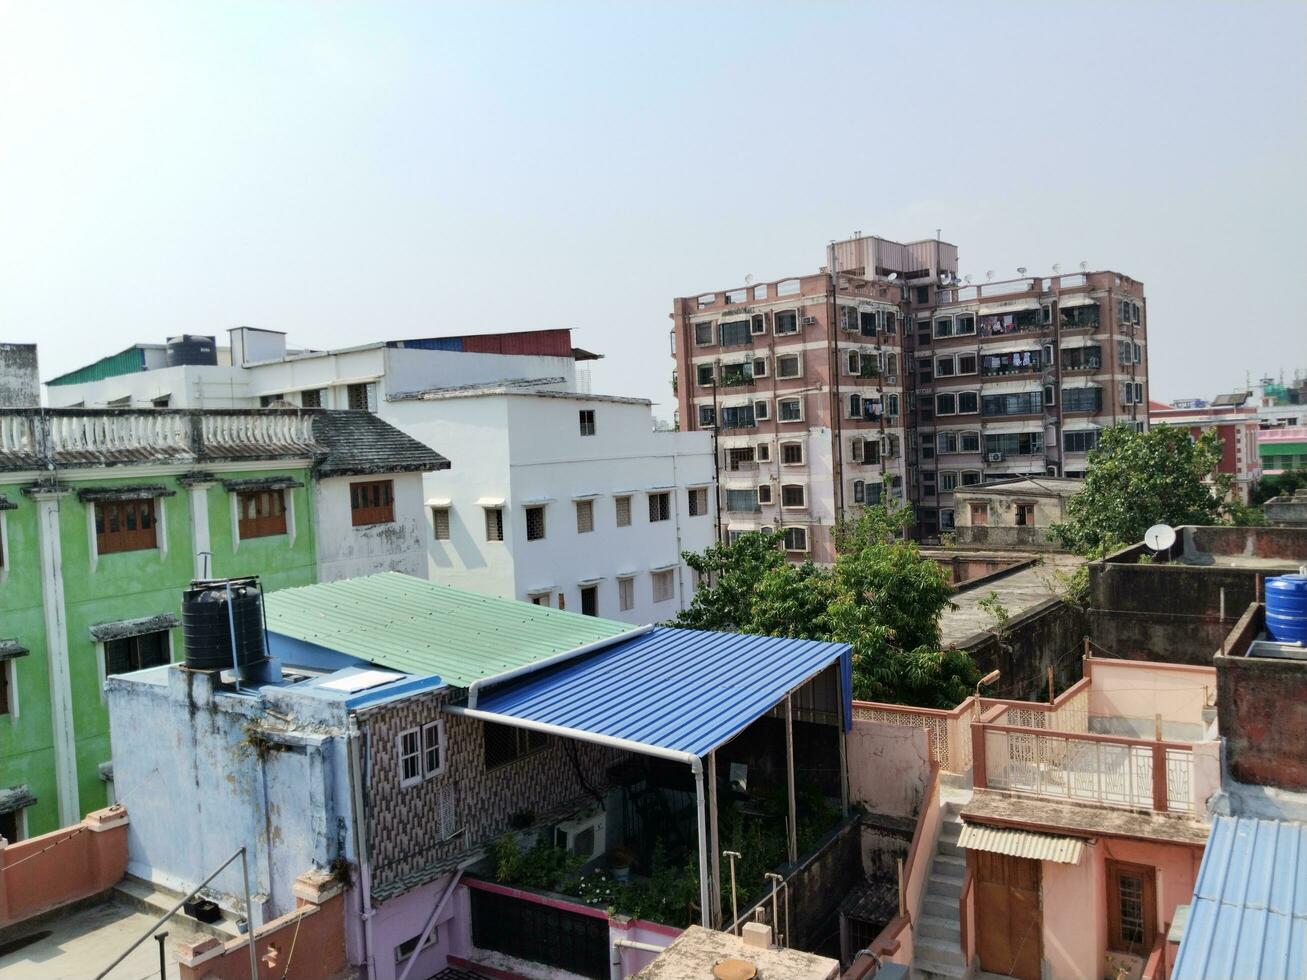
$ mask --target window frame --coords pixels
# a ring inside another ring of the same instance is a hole
[[[805,465],[806,456],[803,442],[797,441],[788,441],[780,443],[779,447],[781,454],[780,460],[782,466],[801,466]],[[787,458],[787,451],[793,449],[797,449],[798,453],[798,459],[791,459]]]
[[[631,514],[631,494],[620,494],[614,496],[615,516],[615,527],[628,527],[632,525]]]
[[[802,510],[807,508],[807,486],[800,483],[787,483],[780,486],[781,509]],[[787,501],[787,495],[792,491],[797,491],[798,502]]]
[[[447,767],[446,755],[447,745],[445,723],[441,718],[421,725],[421,765],[424,781],[443,775]],[[428,736],[434,732],[435,738],[436,763],[434,769],[429,765],[432,748]]]
[[[672,508],[670,491],[649,491],[648,496],[648,507],[649,523],[660,523],[671,520]]]
[[[395,523],[394,479],[355,481],[349,483],[349,492],[351,519],[352,526],[356,528]],[[366,488],[380,488],[382,502],[364,506],[359,505]]]
[[[777,398],[777,408],[778,412],[776,421],[779,423],[802,423],[804,420],[804,399],[799,396]],[[784,417],[784,406],[788,404],[795,404],[798,408],[798,413],[797,417],[788,418]]]
[[[451,534],[451,507],[432,506],[430,510],[432,519],[433,535],[433,540],[450,540]],[[442,527],[442,517],[437,515],[443,515],[443,534],[441,533]]]
[[[574,500],[576,523],[576,530],[577,534],[593,533],[595,529],[594,512],[594,502],[592,498]]]
[[[789,553],[808,553],[810,549],[808,530],[805,526],[797,525],[789,525],[784,527],[781,542],[783,550]],[[795,534],[801,537],[801,545],[791,545],[791,534]]]
[[[248,490],[235,491],[238,515],[238,536],[241,541],[264,537],[284,536],[289,534],[288,517],[289,506],[286,498],[287,488]],[[254,503],[257,511],[259,503],[268,501],[270,510],[274,510],[273,503],[276,499],[280,501],[280,509],[279,513],[257,514],[253,517],[247,517],[248,504]]]
[[[504,507],[484,507],[486,535],[485,540],[489,542],[498,542],[502,543],[505,539],[504,532]]]
[[[803,374],[803,361],[802,354],[798,352],[788,352],[775,355],[775,376],[777,380],[793,380],[801,378]],[[783,365],[791,359],[795,365],[793,373],[785,373]]]
[[[526,530],[525,540],[529,542],[545,540],[547,536],[546,506],[542,504],[524,506],[524,518]],[[539,532],[533,536],[532,525],[532,516],[533,512],[538,514],[538,524]]]
[[[596,415],[594,409],[579,409],[578,416],[579,433],[581,437],[592,437],[596,435]]]
[[[672,569],[662,569],[651,572],[651,590],[652,600],[655,605],[661,603],[675,600],[675,583]],[[664,588],[660,592],[660,582],[664,583]]]
[[[709,515],[709,505],[708,488],[703,486],[687,487],[687,517],[701,517]]]
[[[97,556],[140,551],[159,550],[158,513],[162,508],[156,503],[157,497],[143,497],[126,500],[92,501],[92,522]],[[129,532],[126,528],[129,509],[136,520],[137,528]],[[111,515],[117,515],[120,530],[109,531]],[[148,517],[149,529],[141,527],[142,517]]]
[[[617,576],[619,611],[628,612],[634,610],[635,598],[635,576]]]

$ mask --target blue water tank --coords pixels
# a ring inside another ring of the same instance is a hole
[[[1286,643],[1298,642],[1307,645],[1307,574],[1289,574],[1268,578],[1265,582],[1265,615],[1267,632],[1274,641]]]

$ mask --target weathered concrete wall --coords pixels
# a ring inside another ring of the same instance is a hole
[[[925,554],[936,562],[946,574],[953,585],[971,587],[977,580],[1000,576],[1029,566],[1034,562],[1034,558],[1022,560],[1020,556],[1003,556],[978,554],[941,553],[927,550]]]
[[[1048,540],[1047,528],[1023,526],[975,526],[958,524],[954,530],[958,544],[971,546],[997,548],[1043,551],[1059,551],[1059,546]]]
[[[0,408],[32,408],[40,405],[40,385],[38,367],[37,348],[35,344],[0,343]]]
[[[1240,782],[1278,787],[1299,791],[1307,790],[1307,668],[1305,662],[1270,658],[1216,655],[1215,662],[1218,677],[1217,702],[1219,730],[1226,740],[1226,759],[1230,775]]]
[[[1083,638],[1088,630],[1083,609],[1060,599],[1052,598],[1011,617],[1002,640],[992,632],[980,632],[957,644],[957,648],[969,652],[983,673],[998,669],[1002,674],[991,695],[1005,699],[1045,701],[1048,695],[1047,670],[1052,666],[1057,690],[1062,690],[1079,680],[1082,674]]]
[[[864,720],[855,720],[847,740],[847,756],[850,800],[876,814],[912,819],[919,808],[929,775],[931,761],[929,739],[925,728],[915,729]]]
[[[1263,512],[1267,520],[1274,525],[1288,526],[1307,529],[1307,490],[1300,489],[1293,496],[1283,495],[1271,499],[1263,505]]]

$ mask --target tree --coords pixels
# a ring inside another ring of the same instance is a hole
[[[1267,475],[1261,478],[1253,490],[1252,497],[1252,505],[1260,505],[1277,496],[1284,495],[1292,496],[1299,488],[1307,488],[1307,470],[1289,470],[1277,474]]]
[[[837,556],[833,567],[787,563],[773,533],[752,533],[739,536],[734,543],[714,546],[701,554],[686,553],[687,564],[710,577],[709,585],[699,590],[690,608],[676,619],[674,625],[850,643],[853,649],[854,693],[860,698],[951,708],[968,696],[979,674],[969,655],[953,650],[940,652],[939,616],[949,604],[951,589],[942,569],[899,533],[912,517],[907,509],[867,507],[861,516],[836,528]]]
[[[1124,424],[1101,431],[1098,446],[1090,452],[1084,488],[1067,503],[1068,520],[1050,526],[1050,536],[1072,550],[1083,553],[1141,541],[1147,528],[1157,523],[1180,524],[1220,524],[1231,477],[1215,472],[1221,456],[1221,443],[1214,431],[1205,432],[1194,440],[1187,429],[1161,425],[1141,434]]]

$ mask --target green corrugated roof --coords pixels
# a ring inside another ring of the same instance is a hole
[[[396,572],[275,591],[264,596],[268,630],[407,673],[436,675],[452,686],[467,687],[473,682],[634,629],[631,625],[451,588]]]
[[[113,377],[145,371],[145,358],[141,345],[134,345],[124,351],[108,356],[90,364],[47,381],[46,384],[56,386],[78,384],[102,380]]]

